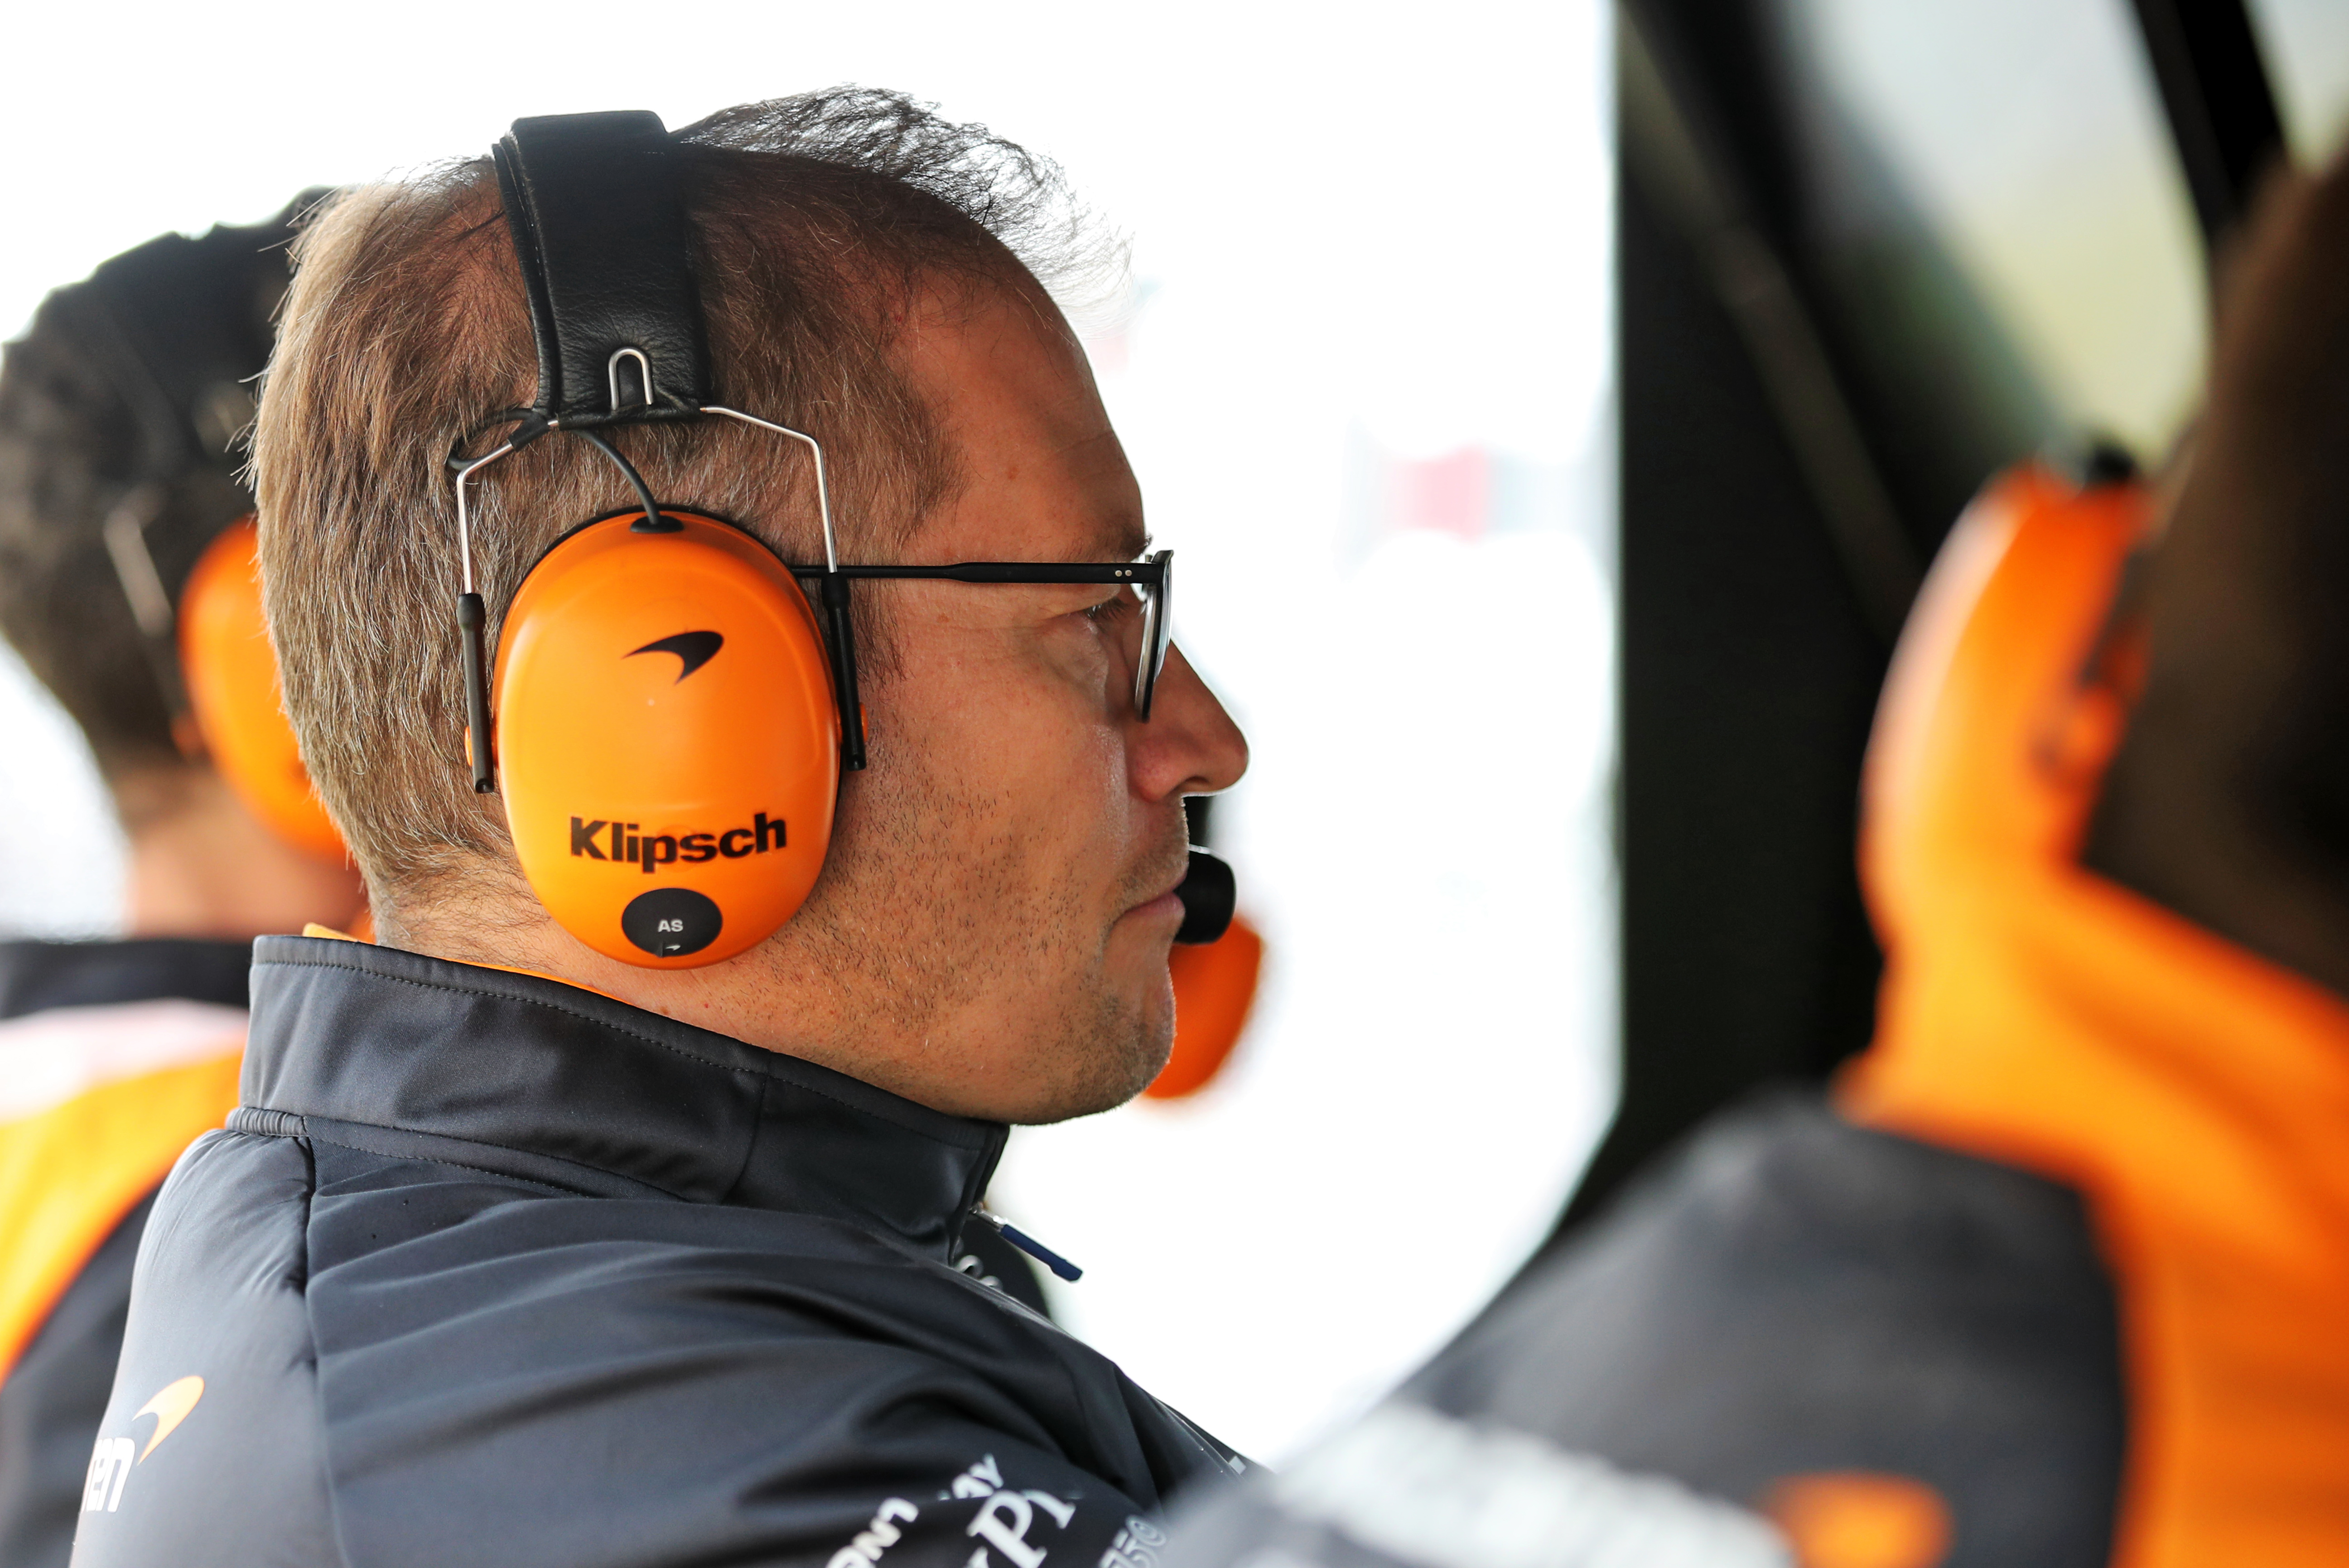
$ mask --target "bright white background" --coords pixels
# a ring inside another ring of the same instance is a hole
[[[574,5],[553,11],[428,1],[394,5],[22,6],[3,25],[17,151],[1,174],[0,330],[24,321],[43,292],[159,231],[263,218],[297,190],[483,149],[518,114],[649,106],[676,126],[730,103],[847,80],[906,88],[1059,159],[1092,205],[1133,240],[1133,286],[1087,328],[1162,541],[1181,550],[1180,639],[1250,730],[1257,762],[1216,825],[1270,946],[1268,989],[1236,1065],[1202,1097],[1017,1135],[997,1201],[1090,1272],[1059,1298],[1064,1318],[1149,1386],[1235,1443],[1274,1459],[1388,1384],[1458,1327],[1546,1231],[1612,1100],[1613,943],[1605,803],[1612,763],[1607,107],[1603,8],[1591,0],[1456,0],[1443,5]],[[73,736],[5,664],[0,690],[0,924],[17,933],[105,929],[119,893],[119,853]]]

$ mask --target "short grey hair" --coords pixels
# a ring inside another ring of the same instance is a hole
[[[483,157],[346,193],[321,211],[296,244],[296,275],[259,410],[253,457],[270,625],[284,670],[285,696],[309,770],[367,879],[380,920],[454,873],[513,867],[502,815],[471,788],[452,608],[457,569],[447,454],[533,397],[536,361],[523,295],[490,163]],[[1052,165],[978,126],[955,124],[897,93],[849,87],[730,109],[677,134],[718,384],[735,405],[814,432],[824,441],[843,548],[885,561],[957,483],[957,463],[938,419],[895,361],[896,326],[917,303],[1096,275],[1116,259]],[[716,422],[632,429],[622,440],[662,500],[740,523],[792,560],[818,559],[810,472],[774,437]],[[494,640],[503,611],[533,563],[569,526],[629,503],[616,469],[580,442],[547,438],[504,460],[475,491],[473,566]],[[886,628],[874,628],[874,656],[887,660]]]

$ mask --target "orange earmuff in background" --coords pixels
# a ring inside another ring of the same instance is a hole
[[[1228,1060],[1249,1019],[1257,988],[1265,950],[1263,939],[1245,919],[1234,918],[1226,931],[1212,943],[1174,946],[1169,958],[1176,1010],[1175,1037],[1168,1064],[1143,1093],[1146,1098],[1173,1099],[1193,1096],[1212,1082]]]
[[[638,528],[639,512],[592,523],[559,542],[526,576],[505,619],[497,649],[492,725],[496,765],[516,855],[535,894],[565,930],[605,956],[645,968],[692,968],[722,961],[761,941],[791,918],[813,887],[828,849],[841,768],[841,723],[815,616],[787,566],[756,539],[728,524],[663,507],[667,527]]]
[[[222,531],[198,560],[182,590],[176,616],[181,674],[202,742],[218,771],[254,815],[285,842],[323,859],[342,861],[347,853],[340,835],[317,797],[284,709],[276,663],[264,614],[255,521],[248,515]]]

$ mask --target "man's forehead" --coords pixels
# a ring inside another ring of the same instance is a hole
[[[1000,298],[949,323],[933,324],[914,357],[915,371],[944,417],[961,468],[960,494],[938,521],[965,558],[1130,560],[1142,553],[1149,542],[1135,478],[1098,395],[1081,351],[1056,319],[1047,319],[1026,301]]]
[[[1025,464],[1015,462],[998,470],[1002,484],[994,498],[978,498],[980,514],[992,515],[998,544],[990,545],[1005,558],[1123,561],[1137,558],[1149,545],[1139,488],[1118,441],[1104,422],[1100,438],[1063,450],[1054,462],[1031,450]]]
[[[1097,508],[1034,504],[1040,498],[1022,484],[990,495],[973,487],[952,510],[957,515],[936,543],[965,559],[1125,562],[1145,555],[1153,541],[1137,508],[1125,504]]]

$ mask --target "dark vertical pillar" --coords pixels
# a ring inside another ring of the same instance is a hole
[[[1636,1164],[1723,1103],[1774,1078],[1815,1078],[1868,1040],[1878,961],[1859,900],[1854,860],[1857,776],[1885,659],[1746,350],[1682,234],[1662,219],[1635,178],[1618,187],[1621,426],[1621,783],[1624,1083],[1619,1113],[1568,1216],[1568,1225],[1603,1199]]]
[[[2282,151],[2282,130],[2274,98],[2244,0],[2134,0],[2140,29],[2206,244],[2212,250],[2247,213],[2258,177]]]

